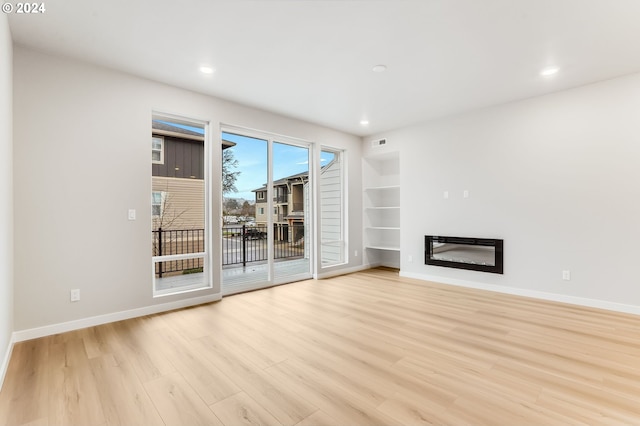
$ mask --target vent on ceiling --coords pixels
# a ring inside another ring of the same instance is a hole
[[[383,146],[387,144],[387,142],[386,138],[384,138],[382,139],[373,140],[370,144],[374,147]]]

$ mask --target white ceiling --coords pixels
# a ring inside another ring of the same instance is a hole
[[[17,44],[76,58],[152,79],[361,135],[377,133],[427,119],[534,96],[640,71],[640,0],[131,0],[45,0],[46,12],[38,16],[8,14],[12,36]],[[539,77],[539,70],[548,65],[558,66],[561,72],[550,78]],[[213,75],[204,75],[197,69],[206,64],[217,69]],[[373,65],[387,64],[387,72],[373,73]],[[371,123],[365,127],[359,122],[366,117]]]

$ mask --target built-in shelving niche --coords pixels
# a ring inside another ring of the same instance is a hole
[[[399,156],[397,152],[393,152],[363,158],[364,206],[363,220],[364,228],[364,242],[366,262],[373,265],[378,265],[400,268],[400,213],[401,209],[400,202]]]

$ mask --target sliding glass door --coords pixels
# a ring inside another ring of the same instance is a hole
[[[222,254],[222,291],[224,295],[257,289],[311,277],[310,206],[310,146],[305,142],[275,138],[271,135],[235,128],[224,128],[222,135],[223,162],[222,167],[223,197]]]

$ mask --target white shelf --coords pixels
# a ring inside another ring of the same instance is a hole
[[[376,250],[395,251],[399,252],[400,251],[400,247],[386,246],[368,246],[364,248]]]
[[[365,207],[365,209],[370,210],[381,210],[396,209],[400,209],[400,206],[376,206],[372,207]]]
[[[389,186],[385,186],[369,187],[365,188],[365,191],[378,191],[387,190],[400,189],[400,185],[387,185]]]
[[[400,229],[400,227],[396,227],[380,226],[371,226],[364,229],[381,230],[395,230],[399,231]]]

